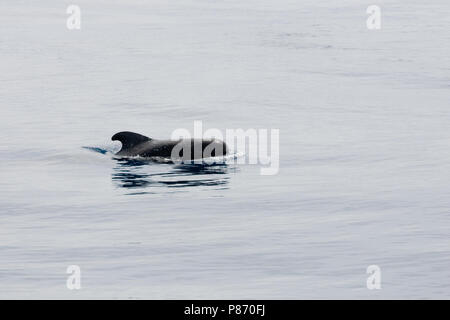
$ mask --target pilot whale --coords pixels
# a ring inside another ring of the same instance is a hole
[[[173,160],[189,160],[213,157],[226,155],[228,151],[225,142],[215,139],[191,139],[163,140],[153,139],[137,133],[125,131],[114,134],[110,140],[116,141],[120,141],[122,145],[121,150],[115,155],[122,156],[160,157],[166,158],[170,158]]]

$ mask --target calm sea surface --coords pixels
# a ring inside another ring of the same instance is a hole
[[[380,1],[382,30],[367,30],[367,4],[360,1],[287,0],[211,1],[204,0],[172,1],[107,0],[41,1],[1,0],[0,11],[0,298],[111,298],[128,299],[215,298],[294,299],[323,298],[450,298],[450,3],[446,0]],[[115,132],[129,130],[164,140],[177,128],[193,130],[194,120],[202,120],[204,128],[280,129],[280,167],[278,175],[262,176],[259,165],[188,166],[115,159],[118,146],[109,140]],[[81,7],[81,30],[66,29],[66,9],[71,3]],[[381,290],[366,289],[366,269],[370,264],[381,267]],[[68,265],[81,267],[81,290],[67,290]]]

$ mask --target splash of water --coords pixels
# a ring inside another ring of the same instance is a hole
[[[115,155],[121,148],[113,144],[112,145],[102,146],[83,146],[84,149],[94,152],[102,154],[112,154],[116,158],[120,159],[122,158],[139,160],[146,161],[150,161],[158,163],[174,163],[170,158],[158,157],[126,156],[127,157]],[[243,153],[235,152],[235,153],[222,156],[213,157],[198,159],[182,161],[181,164],[191,164],[198,165],[196,164],[207,165],[212,165],[222,163],[227,163],[231,161],[235,160],[246,155]]]

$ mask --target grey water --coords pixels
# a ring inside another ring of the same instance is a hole
[[[450,4],[445,0],[377,1],[265,0],[111,1],[97,0],[51,1],[1,0],[0,11],[0,299],[62,299],[295,299],[336,298],[353,299],[450,298],[450,19]],[[195,120],[201,120],[205,128],[280,129],[280,165],[278,175],[260,175],[261,166],[252,164],[181,165],[115,158],[110,137],[118,131],[127,130],[166,140],[177,127],[192,130]],[[366,8],[373,3],[381,7],[381,30],[368,30]],[[73,3],[81,8],[81,30],[68,30],[66,8]],[[378,265],[381,271],[381,289],[369,290],[366,285],[368,265]],[[69,265],[80,266],[81,290],[69,290],[66,285]]]

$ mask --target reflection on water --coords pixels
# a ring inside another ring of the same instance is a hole
[[[118,163],[113,169],[112,180],[118,187],[137,190],[131,194],[157,193],[159,188],[213,187],[219,187],[219,189],[228,189],[230,167],[226,163],[214,164],[178,164],[158,163],[148,160],[119,158],[114,160]]]

